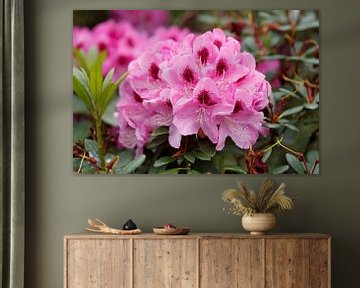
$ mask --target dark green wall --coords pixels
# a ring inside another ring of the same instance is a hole
[[[353,1],[245,1],[195,1],[191,0],[173,1],[158,1],[142,0],[137,7],[132,1],[109,0],[105,1],[38,0],[25,2],[26,62],[26,114],[26,154],[26,287],[41,288],[63,288],[63,234],[83,231],[88,216],[99,218],[114,226],[120,226],[130,216],[146,232],[153,226],[168,222],[178,225],[190,225],[194,232],[240,232],[240,218],[223,213],[223,204],[219,197],[221,191],[235,184],[236,176],[203,176],[185,177],[175,176],[95,177],[87,176],[79,177],[72,174],[71,148],[72,144],[71,35],[73,9],[146,8],[192,9],[291,8],[320,8],[321,15],[321,175],[304,177],[295,175],[274,177],[277,183],[286,182],[289,194],[298,196],[295,210],[279,220],[278,232],[323,232],[333,236],[333,287],[346,288],[359,287],[360,231],[359,214],[360,192],[359,186],[360,144],[359,128],[360,94],[359,64],[360,50],[360,13]],[[258,185],[260,177],[248,176],[242,178],[250,185]]]

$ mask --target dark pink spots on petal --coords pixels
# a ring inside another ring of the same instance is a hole
[[[193,71],[188,65],[184,70],[182,74],[183,79],[188,82],[191,83],[193,83],[195,79],[195,77]]]
[[[234,113],[236,113],[241,111],[242,109],[243,111],[243,103],[240,101],[236,101],[234,108],[233,114]]]
[[[197,99],[201,105],[202,104],[209,106],[216,104],[213,100],[212,101],[211,93],[207,90],[204,89],[200,91],[197,96]]]
[[[241,81],[245,79],[247,75],[245,75],[241,77],[235,82],[239,84]]]
[[[220,40],[216,39],[214,42],[215,45],[220,49],[222,45],[222,42]]]
[[[199,50],[197,54],[200,59],[201,64],[203,64],[203,65],[207,63],[209,56],[209,50],[205,47],[200,50]]]
[[[135,101],[139,103],[142,103],[143,101],[143,100],[139,94],[134,91],[133,92],[133,96]]]
[[[118,65],[123,66],[127,66],[129,64],[130,60],[129,58],[123,55],[122,55],[118,57]]]
[[[127,44],[131,47],[134,47],[134,42],[132,38],[128,38],[127,40]]]
[[[103,42],[99,42],[97,46],[98,46],[98,50],[101,51],[107,50],[106,49],[106,44]]]
[[[216,66],[216,73],[218,76],[223,74],[228,70],[228,66],[226,60],[223,58],[221,58],[218,62]]]
[[[119,38],[118,37],[118,34],[116,30],[117,29],[112,29],[108,32],[110,33],[108,34],[110,38],[115,39]]]
[[[171,102],[170,99],[167,99],[164,101],[167,106],[171,108],[173,107]]]
[[[149,72],[151,76],[153,79],[154,80],[158,80],[159,78],[159,74],[160,68],[154,63],[152,63],[149,69]]]

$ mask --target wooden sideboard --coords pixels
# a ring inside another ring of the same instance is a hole
[[[64,288],[171,288],[175,287],[188,288],[291,288],[329,288],[331,284],[330,267],[330,237],[322,234],[276,234],[261,236],[252,236],[245,234],[192,234],[184,236],[160,236],[153,234],[144,234],[133,236],[119,236],[91,234],[65,235],[64,244]]]

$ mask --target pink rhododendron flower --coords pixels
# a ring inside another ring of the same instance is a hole
[[[85,27],[74,27],[73,32],[73,47],[80,50],[87,51],[88,51],[89,47],[91,44],[92,33],[91,33],[90,29],[89,29]]]
[[[176,26],[172,26],[168,27],[160,27],[155,30],[154,34],[151,39],[154,43],[156,41],[167,40],[171,40],[179,42],[180,41],[184,40],[186,36],[190,34],[190,31],[186,28],[180,28]]]
[[[115,115],[114,115],[118,122],[119,126],[119,136],[118,141],[120,145],[126,148],[137,148],[137,156],[141,154],[144,144],[148,142],[150,134],[154,127],[151,120],[153,113],[142,105],[143,99],[131,87],[127,81],[120,87],[121,99],[117,105]]]
[[[280,60],[264,60],[260,62],[259,62],[257,66],[257,70],[262,73],[265,74],[271,74],[271,86],[274,88],[279,88],[281,85],[281,83],[278,75],[280,70],[281,63]]]
[[[103,67],[103,73],[106,74],[113,68],[115,68],[114,78],[118,78],[120,74],[124,73],[128,69],[128,64],[144,51],[148,42],[148,38],[147,34],[136,29],[128,22],[117,22],[112,19],[98,24],[91,30],[84,28],[75,27],[73,31],[73,46],[83,51],[87,51],[92,47],[96,48],[99,51],[106,51],[107,55]]]
[[[216,150],[223,150],[227,137],[231,138],[238,147],[246,149],[255,144],[260,135],[267,135],[267,129],[263,126],[264,118],[262,110],[267,106],[271,88],[264,75],[255,69],[256,64],[253,56],[246,52],[241,52],[241,47],[239,42],[233,38],[227,36],[219,29],[199,35],[189,34],[179,41],[169,40],[158,42],[129,64],[128,89],[122,88],[116,114],[118,118],[120,128],[125,123],[136,131],[131,134],[140,144],[131,144],[132,147],[144,145],[153,129],[162,126],[169,126],[169,142],[172,147],[180,148],[181,136],[195,135],[201,130],[216,146]],[[129,98],[132,104],[128,106]],[[134,113],[139,115],[134,118]]]
[[[169,16],[169,11],[165,10],[113,10],[110,12],[110,16],[117,20],[130,22],[132,25],[139,29],[144,30],[151,32],[156,28],[164,25],[167,23]]]

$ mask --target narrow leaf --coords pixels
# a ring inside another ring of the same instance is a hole
[[[265,124],[268,128],[277,129],[281,128],[281,125],[276,123],[265,123]]]
[[[310,110],[314,110],[318,108],[320,106],[316,103],[306,103],[302,106],[305,106],[303,107]]]
[[[102,88],[102,92],[104,92],[104,91],[109,84],[110,84],[114,74],[115,68],[112,68],[107,74],[103,82]]]
[[[185,154],[183,155],[185,159],[189,162],[193,164],[195,163],[195,157],[193,153],[191,152],[185,152],[187,153],[183,153]]]
[[[157,160],[155,161],[154,166],[155,167],[160,167],[166,165],[175,161],[176,161],[177,158],[169,156],[165,156],[161,157]]]
[[[168,141],[168,136],[166,135],[163,135],[159,136],[152,140],[151,141],[146,147],[149,149],[154,149],[158,147],[160,145]]]
[[[267,162],[267,161],[271,155],[272,151],[272,149],[269,149],[269,150],[265,152],[262,158],[262,162]]]
[[[284,126],[288,128],[293,131],[297,132],[301,131],[294,125],[289,123],[284,123],[286,124],[281,124]]]
[[[143,164],[146,158],[146,156],[144,155],[142,155],[140,156],[129,163],[121,170],[119,174],[128,174],[132,173]]]
[[[286,153],[286,159],[289,164],[297,173],[298,174],[304,174],[304,170],[303,166],[298,158],[291,154]]]
[[[225,167],[224,170],[223,168],[224,172],[230,172],[238,174],[247,174],[245,170],[238,166],[234,166],[230,167]]]
[[[216,154],[215,146],[208,140],[199,140],[199,147],[201,151],[202,152],[207,155],[211,158]]]
[[[283,165],[285,166],[281,166],[274,169],[269,173],[271,174],[282,174],[288,170],[290,168],[289,165]]]
[[[279,117],[280,118],[294,114],[301,112],[303,110],[303,106],[298,106],[291,108],[284,111],[283,111]]]
[[[169,130],[169,128],[164,126],[160,126],[162,127],[159,127],[152,132],[151,136],[154,137],[160,136],[163,135],[167,135]]]
[[[193,151],[194,156],[199,159],[202,160],[207,161],[211,160],[212,157],[200,151]]]
[[[90,133],[90,128],[92,125],[92,123],[90,121],[86,120],[76,123],[74,123],[73,128],[73,144],[80,140],[83,140],[89,136],[91,132]]]
[[[89,139],[85,139],[85,150],[89,153],[90,157],[94,157],[94,158],[98,159],[98,143],[96,141]]]

